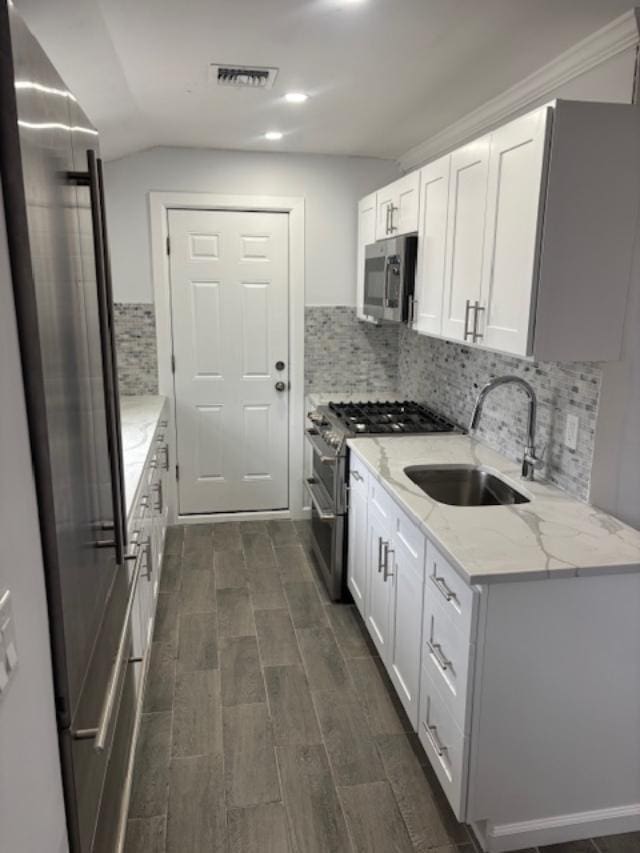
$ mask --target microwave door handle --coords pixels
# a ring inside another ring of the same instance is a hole
[[[383,293],[383,307],[384,309],[388,308],[389,300],[389,274],[391,266],[390,259],[387,257],[385,261],[384,292]]]

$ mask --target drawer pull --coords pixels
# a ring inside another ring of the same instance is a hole
[[[363,481],[362,475],[355,469],[351,471],[351,476],[357,481]]]
[[[384,555],[384,561],[383,566],[384,572],[383,579],[385,583],[389,577],[393,577],[394,573],[389,570],[389,554],[395,554],[394,549],[391,549],[388,542],[385,542]]]
[[[431,640],[427,640],[427,646],[429,651],[443,671],[446,671],[451,665],[451,661],[446,658],[442,652],[440,644],[433,643]]]
[[[455,601],[458,604],[458,600],[456,595],[447,585],[443,577],[437,576],[436,574],[429,575],[432,582],[447,602]],[[435,568],[435,562],[434,564],[434,570]]]
[[[378,540],[379,540],[378,547],[378,573],[382,572],[383,568],[383,549],[388,548],[389,542],[384,540],[379,535]]]
[[[429,741],[438,756],[442,758],[449,748],[442,744],[437,735],[437,726],[431,725],[423,721],[422,726]]]

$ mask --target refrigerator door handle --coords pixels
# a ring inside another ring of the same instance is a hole
[[[123,509],[124,503],[123,482],[121,458],[121,438],[119,426],[119,401],[116,397],[117,383],[114,370],[113,334],[110,322],[110,308],[108,270],[106,265],[105,232],[103,223],[100,175],[95,151],[87,150],[88,177],[95,258],[102,360],[107,432],[109,450],[114,522],[114,539],[117,564],[123,565],[126,546],[126,527]]]
[[[119,382],[117,360],[117,353],[115,337],[115,323],[113,305],[113,294],[105,202],[103,170],[103,160],[97,157],[98,183],[99,188],[105,273],[105,286],[107,301],[107,309],[109,322],[113,397],[113,406],[115,433],[118,445],[118,461],[120,490],[120,508],[122,523],[124,548],[125,552],[128,542],[123,449],[122,440]]]

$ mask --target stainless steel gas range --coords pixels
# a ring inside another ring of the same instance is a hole
[[[385,402],[331,403],[319,407],[307,415],[312,426],[305,431],[313,451],[312,476],[307,478],[306,485],[311,498],[312,520],[312,548],[323,575],[330,597],[334,600],[342,599],[346,591],[347,526],[348,506],[348,450],[346,442],[349,437],[369,435],[397,435],[445,433],[460,431],[458,426],[443,416],[418,403],[406,401],[402,402]]]

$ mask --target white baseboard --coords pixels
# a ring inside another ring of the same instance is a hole
[[[470,824],[483,850],[487,853],[505,853],[548,844],[563,843],[588,838],[629,832],[640,831],[640,803],[631,805],[563,815],[542,819],[506,824],[493,824],[489,822],[479,822]]]

